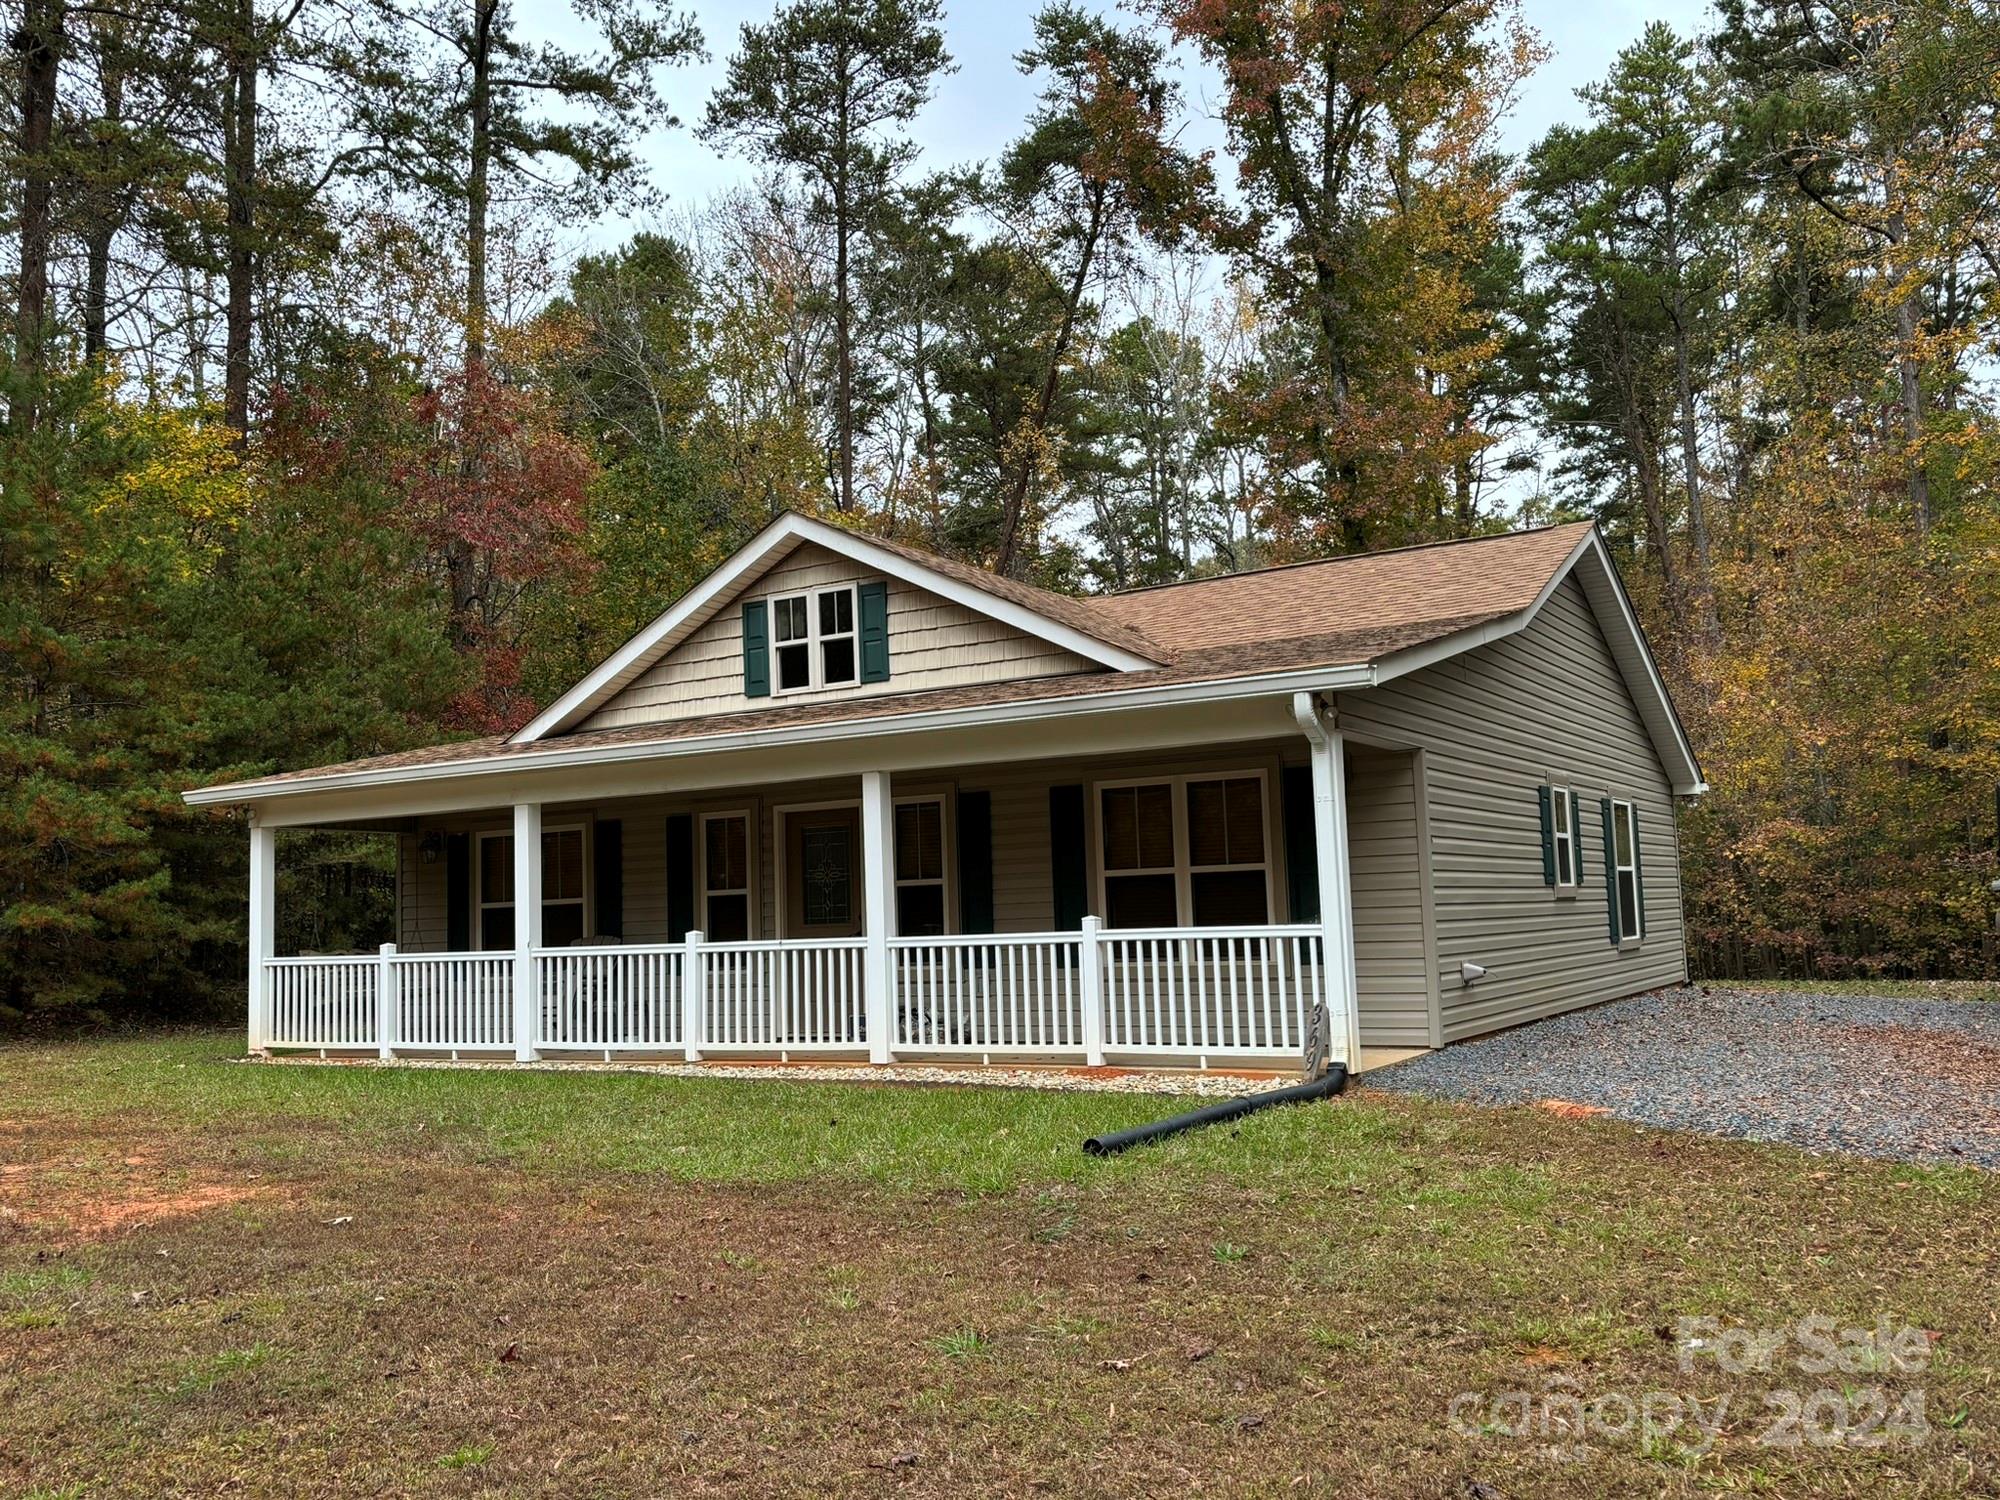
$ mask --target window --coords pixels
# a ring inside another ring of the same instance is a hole
[[[822,686],[849,684],[856,680],[855,593],[851,587],[818,593],[819,657]]]
[[[1565,787],[1553,785],[1550,789],[1550,811],[1552,836],[1555,859],[1555,885],[1559,888],[1572,888],[1577,885],[1578,864],[1576,856],[1576,837],[1573,822],[1573,794]]]
[[[1635,939],[1640,936],[1640,902],[1638,880],[1638,830],[1634,805],[1628,802],[1612,802],[1613,865],[1615,884],[1614,898],[1617,904],[1618,930],[1621,939]]]
[[[542,941],[545,948],[574,944],[586,935],[586,868],[583,827],[544,829],[542,836]],[[483,950],[513,949],[516,941],[513,835],[501,833],[482,833],[479,837],[478,881],[476,895],[478,946]]]
[[[484,950],[511,949],[515,946],[513,844],[512,835],[482,834],[479,840],[477,911],[478,946]]]
[[[947,931],[944,873],[943,799],[927,798],[898,802],[895,809],[895,893],[898,935],[910,937],[938,936]]]
[[[706,940],[714,942],[736,942],[750,940],[749,816],[742,812],[702,815],[703,930]]]
[[[855,684],[858,680],[858,648],[856,632],[856,589],[850,586],[778,597],[772,600],[772,635],[776,666],[775,688],[779,693]]]
[[[1174,784],[1164,783],[1106,788],[1101,792],[1102,838],[1106,923],[1116,928],[1179,926]]]
[[[774,600],[772,605],[773,629],[777,667],[777,687],[780,692],[811,687],[811,650],[808,619],[809,597],[804,594]]]
[[[1264,781],[1262,773],[1233,774],[1101,787],[1099,797],[1105,925],[1116,928],[1182,926],[1259,925],[1269,921],[1270,901]]]
[[[1268,921],[1262,783],[1252,776],[1219,780],[1191,781],[1186,787],[1192,921],[1195,926],[1258,925]]]

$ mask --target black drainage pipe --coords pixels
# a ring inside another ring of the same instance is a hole
[[[1324,1077],[1289,1087],[1250,1094],[1135,1127],[1091,1137],[1082,1144],[1086,1154],[1101,1158],[1196,1128],[1236,1119],[1272,1106],[1329,1098],[1341,1092],[1348,1076],[1345,1066],[1335,1063]]]

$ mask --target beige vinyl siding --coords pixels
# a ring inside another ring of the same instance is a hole
[[[1419,831],[1417,756],[1412,752],[1387,752],[1354,745],[1348,752],[1349,842],[1359,1021],[1363,1046],[1402,1047],[1430,1046],[1433,974],[1427,954],[1424,876]]]
[[[434,864],[422,862],[418,835],[405,834],[398,837],[398,946],[415,951],[444,951],[448,940],[446,901],[447,870],[442,853]]]
[[[720,608],[716,614],[577,727],[584,731],[743,710],[751,707],[907,692],[1100,670],[1093,662],[898,579],[887,579],[888,631],[891,674],[887,682],[826,688],[751,699],[743,691],[742,604],[748,600],[881,578],[853,561],[816,546],[802,544]]]
[[[1560,586],[1528,629],[1369,691],[1340,695],[1340,726],[1357,737],[1422,747],[1431,843],[1437,967],[1444,1041],[1451,1041],[1679,981],[1685,973],[1673,805],[1664,769],[1579,585],[1572,578]],[[1635,802],[1639,814],[1648,932],[1643,944],[1614,946],[1609,943],[1599,799],[1607,795]],[[1537,787],[1550,782],[1575,788],[1581,804],[1580,889],[1562,896],[1543,884]],[[1465,961],[1488,967],[1487,977],[1468,988],[1458,972]]]

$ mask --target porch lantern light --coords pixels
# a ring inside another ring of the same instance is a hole
[[[424,833],[420,841],[419,850],[421,862],[426,865],[435,865],[442,854],[442,835],[435,831]]]

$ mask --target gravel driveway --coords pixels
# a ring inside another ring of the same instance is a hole
[[[1958,1162],[2000,1170],[2000,1003],[1917,1000],[1683,987],[1659,991],[1461,1044],[1365,1076],[1366,1086],[1490,1104],[1568,1101],[1636,1123],[1917,1162]]]

